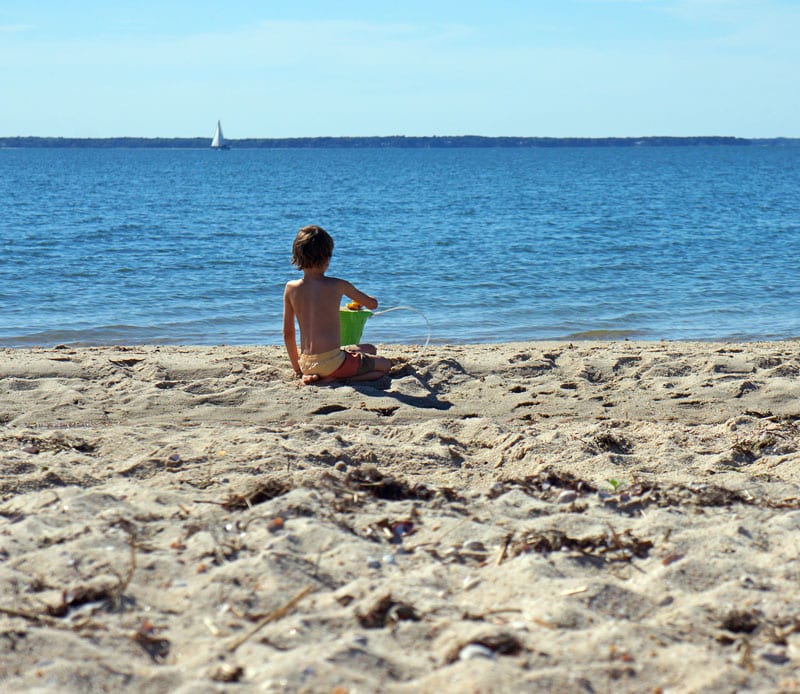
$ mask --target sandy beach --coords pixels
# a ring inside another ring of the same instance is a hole
[[[800,342],[694,343],[617,341],[379,347],[396,362],[391,375],[376,383],[314,387],[299,386],[281,347],[121,347],[0,350],[0,687],[3,691],[154,692],[611,692],[799,691],[800,679]]]

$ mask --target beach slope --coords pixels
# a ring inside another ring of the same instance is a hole
[[[276,691],[339,692],[790,691],[800,689],[800,561],[800,343],[690,343],[621,341],[381,348],[396,363],[391,375],[374,384],[302,387],[279,347],[121,347],[0,350],[0,687],[5,691]]]

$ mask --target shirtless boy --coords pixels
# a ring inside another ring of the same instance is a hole
[[[367,344],[340,346],[340,325],[339,310],[342,297],[346,296],[370,310],[377,308],[378,300],[364,293],[346,281],[325,275],[331,260],[334,244],[332,237],[319,226],[307,226],[300,229],[293,243],[292,264],[302,270],[303,278],[287,282],[284,293],[283,332],[284,342],[295,373],[307,384],[340,380],[361,381],[375,380],[389,372],[392,363],[386,358],[375,356],[375,347]],[[298,355],[295,330],[295,318],[300,328],[300,347]]]

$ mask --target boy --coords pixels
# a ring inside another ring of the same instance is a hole
[[[284,295],[283,330],[284,342],[295,373],[307,384],[347,379],[354,381],[375,380],[389,372],[392,363],[387,359],[375,356],[376,349],[371,345],[350,345],[343,349],[340,345],[340,329],[339,308],[343,295],[373,311],[379,305],[376,299],[362,292],[345,280],[325,276],[332,256],[334,241],[325,230],[317,226],[307,226],[300,229],[293,243],[292,264],[303,271],[303,278],[286,283]],[[300,329],[300,351],[298,355],[295,333],[295,317]]]

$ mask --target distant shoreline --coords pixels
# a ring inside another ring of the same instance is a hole
[[[800,138],[745,138],[718,136],[670,137],[663,136],[594,138],[572,137],[562,138],[540,137],[488,137],[487,136],[419,136],[331,137],[266,138],[225,139],[231,149],[279,148],[283,149],[336,148],[403,148],[407,149],[448,148],[544,148],[567,147],[658,147],[681,146],[800,146]],[[14,137],[0,137],[0,149],[19,148],[151,148],[210,149],[211,137],[183,138],[154,138],[132,137],[92,138],[36,137],[18,136]]]

